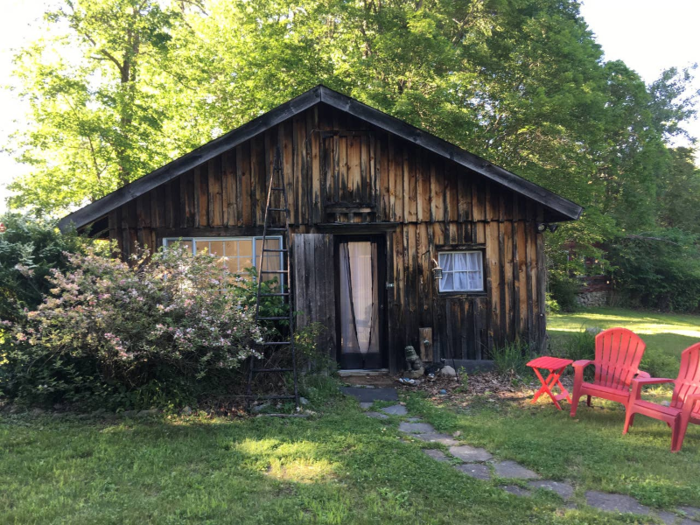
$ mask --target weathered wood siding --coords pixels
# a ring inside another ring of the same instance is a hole
[[[294,249],[294,285],[295,309],[297,313],[296,322],[296,327],[306,327],[313,323],[317,323],[322,327],[322,331],[317,340],[318,351],[324,351],[330,355],[335,355],[335,328],[336,322],[334,252],[334,242],[331,234],[295,234],[293,239]]]
[[[435,349],[442,357],[460,359],[486,359],[492,349],[518,337],[537,342],[543,340],[545,327],[544,310],[545,275],[543,237],[536,233],[536,223],[544,217],[542,207],[452,162],[335,109],[320,104],[292,118],[109,213],[110,237],[117,240],[126,255],[135,242],[158,247],[163,237],[199,235],[249,235],[262,233],[267,182],[277,146],[281,151],[294,233],[326,232],[328,223],[356,223],[360,234],[363,223],[395,223],[387,235],[387,276],[396,286],[388,292],[388,316],[390,343],[398,365],[402,348],[408,343],[418,348],[418,327],[433,327]],[[431,259],[437,259],[438,249],[483,248],[487,290],[481,294],[439,294],[432,273]],[[314,271],[303,272],[305,280],[314,281]]]

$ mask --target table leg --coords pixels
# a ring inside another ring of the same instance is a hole
[[[555,370],[550,370],[546,380],[537,368],[533,368],[542,385],[542,386],[534,396],[532,401],[533,405],[543,393],[547,393],[552,400],[556,407],[560,410],[562,409],[557,398],[565,398],[571,403],[571,399],[569,393],[563,386],[560,381],[560,377],[565,369],[567,367],[562,367],[561,369]],[[554,386],[558,386],[562,391],[562,396],[555,396],[552,391]]]
[[[563,398],[567,398],[566,399],[570,404],[572,401],[570,395],[570,394],[567,389],[563,386],[560,380],[560,378],[564,371],[566,367],[563,367],[557,371],[557,384],[559,387],[561,391],[561,395],[557,397]]]

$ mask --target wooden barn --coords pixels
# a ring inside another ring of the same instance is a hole
[[[402,369],[405,346],[412,345],[429,360],[445,359],[459,367],[489,359],[491,350],[517,338],[541,345],[545,337],[545,269],[544,234],[552,223],[579,219],[582,207],[439,138],[321,85],[62,219],[62,229],[71,224],[93,235],[116,240],[126,256],[137,242],[154,248],[180,239],[194,251],[205,250],[225,258],[227,267],[235,272],[251,266],[260,253],[268,184],[276,150],[280,155],[289,207],[291,275],[299,325],[319,321],[325,328],[318,342],[346,369]],[[284,236],[268,235],[268,241],[283,249]]]

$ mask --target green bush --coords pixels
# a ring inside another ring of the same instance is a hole
[[[694,312],[700,308],[700,249],[697,236],[673,229],[617,238],[609,247],[608,256],[613,267],[612,276],[616,292],[621,296],[621,303],[627,306],[667,311]]]
[[[6,226],[6,231],[0,234],[0,319],[13,322],[18,321],[24,317],[23,309],[33,310],[41,303],[51,286],[47,279],[52,270],[65,270],[69,268],[68,253],[84,253],[89,245],[108,253],[109,243],[95,243],[89,239],[79,236],[74,230],[62,234],[52,221],[35,219],[18,213],[8,213],[0,217],[0,221]]]
[[[679,369],[679,363],[678,359],[666,354],[662,354],[651,352],[647,350],[644,355],[640,365],[640,370],[647,372],[653,377],[668,378],[676,379]]]
[[[530,360],[531,354],[530,347],[526,343],[519,341],[515,341],[501,346],[496,347],[492,350],[491,354],[496,372],[502,375],[520,376],[525,374],[528,370],[526,363]]]
[[[561,309],[557,301],[553,298],[551,293],[547,291],[546,296],[546,300],[545,305],[547,314],[554,313],[560,313]]]
[[[239,364],[254,353],[253,344],[262,340],[265,331],[255,324],[254,310],[244,303],[249,299],[239,285],[244,279],[224,275],[215,258],[205,254],[191,256],[176,246],[152,255],[145,251],[127,263],[93,252],[67,255],[69,271],[52,270],[48,280],[52,287],[38,308],[17,322],[3,321],[11,329],[3,345],[4,362],[0,367],[0,391],[11,397],[29,402],[51,403],[64,401],[105,406],[145,406],[191,400],[198,392],[232,382],[240,383]]]
[[[560,356],[574,361],[587,359],[592,361],[595,357],[595,334],[584,330],[567,335],[563,340],[562,346],[556,354]]]
[[[558,311],[569,312],[575,311],[578,307],[576,300],[580,287],[580,283],[574,278],[556,274],[552,274],[550,280],[549,286],[552,300],[558,305]]]

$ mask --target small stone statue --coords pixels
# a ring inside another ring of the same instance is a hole
[[[420,358],[417,354],[413,346],[406,346],[405,349],[405,354],[406,358],[407,368],[406,376],[410,378],[421,378],[424,374],[424,366]]]

